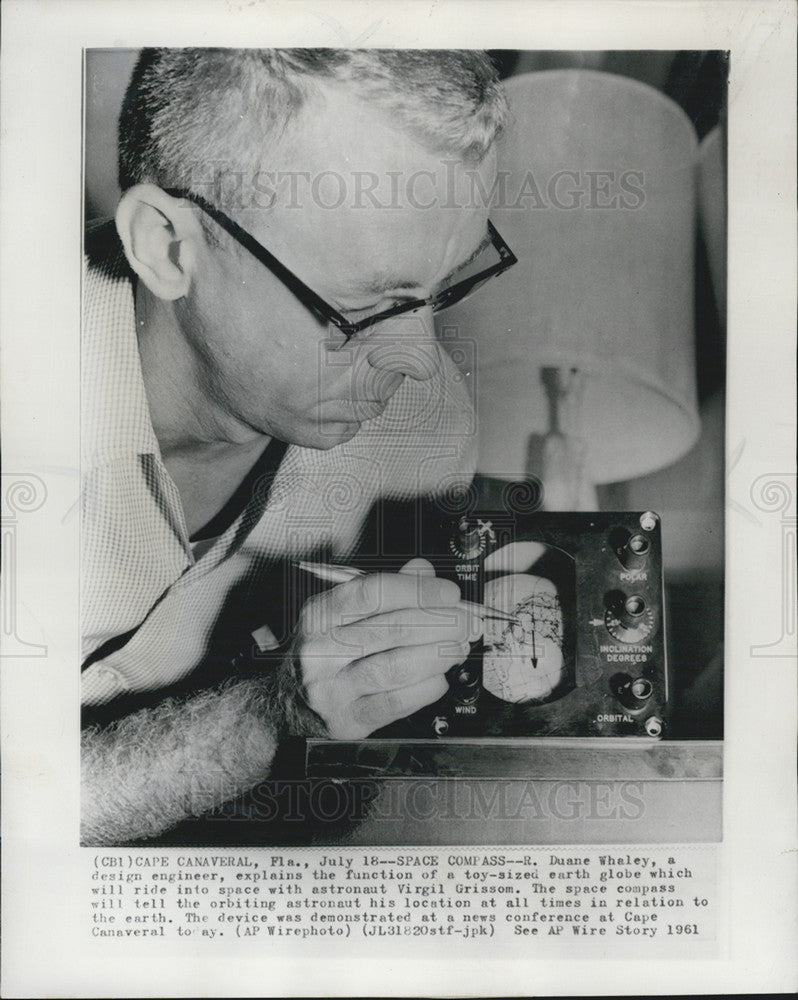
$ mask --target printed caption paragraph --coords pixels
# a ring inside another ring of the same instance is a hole
[[[379,849],[333,852],[255,850],[219,852],[183,850],[143,852],[92,852],[87,905],[87,933],[97,941],[224,942],[279,948],[313,939],[314,947],[351,938],[398,942],[448,939],[477,947],[482,943],[514,942],[532,954],[548,954],[562,946],[569,954],[590,957],[619,950],[642,957],[701,957],[714,953],[717,918],[715,847],[682,845],[678,847],[612,848],[531,848],[523,850],[433,849],[410,852]]]

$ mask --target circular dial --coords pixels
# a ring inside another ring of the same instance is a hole
[[[620,642],[629,643],[638,643],[644,641],[652,632],[654,625],[654,614],[640,595],[631,595],[621,604],[606,611],[605,616],[605,624],[611,635]]]

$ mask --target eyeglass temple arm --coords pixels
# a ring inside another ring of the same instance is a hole
[[[251,235],[223,212],[198,195],[183,189],[167,189],[166,193],[174,197],[184,199],[195,204],[266,267],[301,300],[327,320],[344,330],[352,326],[343,315],[338,312],[299,278]]]

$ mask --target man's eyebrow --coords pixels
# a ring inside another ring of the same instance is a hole
[[[377,277],[366,281],[353,283],[357,292],[365,294],[380,294],[388,291],[418,289],[419,283],[408,279],[393,272],[383,272]],[[439,284],[444,286],[453,281],[459,273],[476,259],[492,242],[491,234],[486,231],[480,243],[470,255],[456,266]]]

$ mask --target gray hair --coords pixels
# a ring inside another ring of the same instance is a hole
[[[479,163],[504,125],[507,103],[493,66],[485,52],[461,50],[309,49],[143,49],[127,92],[119,120],[119,180],[122,191],[139,182],[151,182],[165,188],[184,187],[198,194],[191,184],[191,170],[200,164],[225,163],[256,172],[261,168],[268,145],[290,128],[291,122],[312,95],[315,80],[347,83],[357,97],[384,110],[393,122],[428,150]]]

